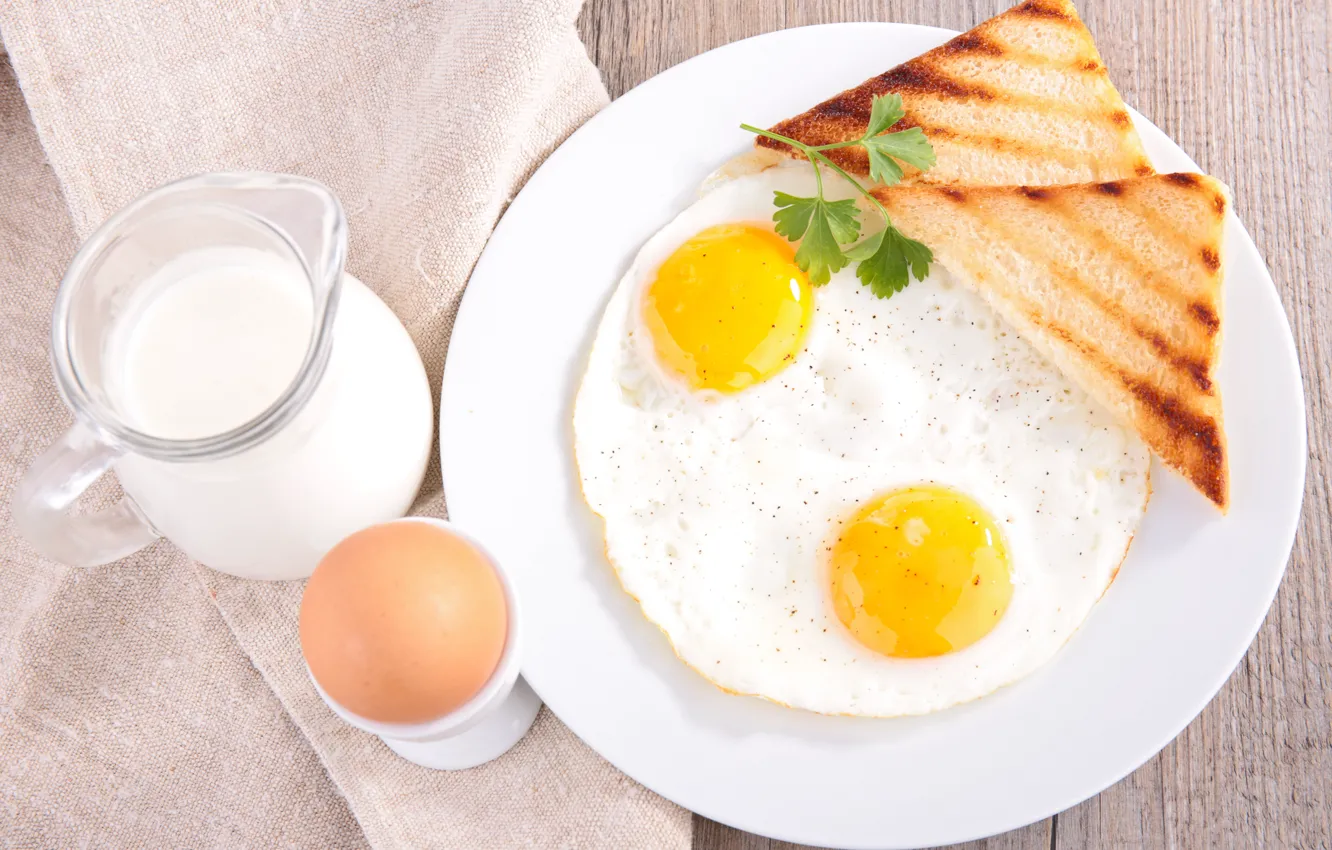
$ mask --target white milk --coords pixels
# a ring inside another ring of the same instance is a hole
[[[115,462],[120,482],[157,530],[205,564],[246,578],[287,579],[307,576],[325,552],[352,531],[405,514],[418,491],[431,448],[432,404],[424,368],[408,334],[387,306],[357,280],[345,275],[334,327],[332,355],[319,386],[296,419],[266,441],[238,455],[214,460],[170,463],[130,454]],[[310,341],[313,311],[307,283],[296,270],[255,251],[196,252],[160,271],[136,302],[126,307],[108,345],[107,391],[127,424],[144,433],[174,440],[216,435],[244,425],[277,401],[298,373]]]
[[[297,375],[308,345],[314,313],[307,285],[278,264],[258,261],[243,265],[214,265],[193,271],[150,292],[145,302],[113,335],[113,387],[126,422],[141,432],[169,439],[189,439],[218,435],[250,421],[274,403]]]

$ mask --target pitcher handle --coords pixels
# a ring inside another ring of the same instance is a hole
[[[125,496],[113,506],[91,514],[72,516],[65,512],[92,484],[104,474],[121,452],[83,424],[78,422],[33,462],[17,487],[12,505],[12,513],[17,531],[42,555],[70,566],[89,567],[114,561],[134,552],[155,541],[159,536],[131,499]]]

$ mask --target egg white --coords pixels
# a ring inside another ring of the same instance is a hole
[[[724,689],[822,713],[888,716],[929,712],[982,696],[1029,673],[1053,656],[1090,612],[1118,569],[1147,503],[1149,455],[1143,443],[1005,327],[985,303],[939,268],[887,301],[874,298],[848,267],[814,293],[814,314],[804,348],[783,372],[736,395],[696,391],[659,367],[642,321],[641,297],[659,265],[684,241],[709,226],[730,222],[770,222],[773,190],[813,195],[813,178],[803,169],[777,168],[719,184],[645,243],[607,305],[576,400],[574,423],[576,457],[585,499],[604,520],[607,555],[625,587],[688,665]],[[878,493],[929,481],[969,494],[996,518],[1008,543],[1014,590],[1008,610],[990,634],[963,650],[928,659],[892,659],[864,647],[840,624],[829,599],[826,555],[842,521]]]

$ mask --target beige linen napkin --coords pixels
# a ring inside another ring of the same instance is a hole
[[[0,31],[23,94],[0,63],[0,588],[0,847],[232,846],[506,848],[510,847],[685,848],[691,839],[689,815],[620,775],[545,711],[521,745],[493,764],[456,774],[427,771],[399,760],[376,740],[339,722],[319,701],[306,679],[294,630],[301,586],[241,582],[192,565],[166,542],[97,571],[72,570],[43,561],[13,537],[7,500],[22,469],[70,422],[51,385],[46,334],[55,286],[75,248],[108,214],[147,189],[181,176],[208,170],[251,168],[305,174],[332,185],[348,212],[351,236],[349,270],[377,290],[406,323],[437,388],[457,303],[468,274],[502,208],[542,157],[607,100],[573,26],[578,0],[494,0],[488,3],[327,1],[11,0],[0,4]],[[427,481],[421,511],[442,515],[437,473]]]

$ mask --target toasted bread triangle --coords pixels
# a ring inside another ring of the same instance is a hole
[[[1179,173],[1089,184],[1041,187],[901,186],[874,190],[900,230],[930,246],[938,262],[985,297],[998,313],[1072,380],[1135,428],[1150,448],[1222,510],[1228,507],[1228,474],[1221,402],[1214,378],[1220,347],[1222,230],[1227,203],[1224,185],[1207,176]]]
[[[935,149],[937,164],[924,173],[908,168],[906,182],[957,183],[980,185],[1046,185],[1112,180],[1154,173],[1120,95],[1111,82],[1091,35],[1068,0],[1029,0],[942,45],[770,129],[812,146],[860,138],[867,129],[873,96],[897,92],[902,97],[905,115],[891,130],[921,127]],[[828,157],[855,174],[868,175],[868,158],[862,147],[829,150]],[[790,154],[790,146],[761,137],[756,144]]]

